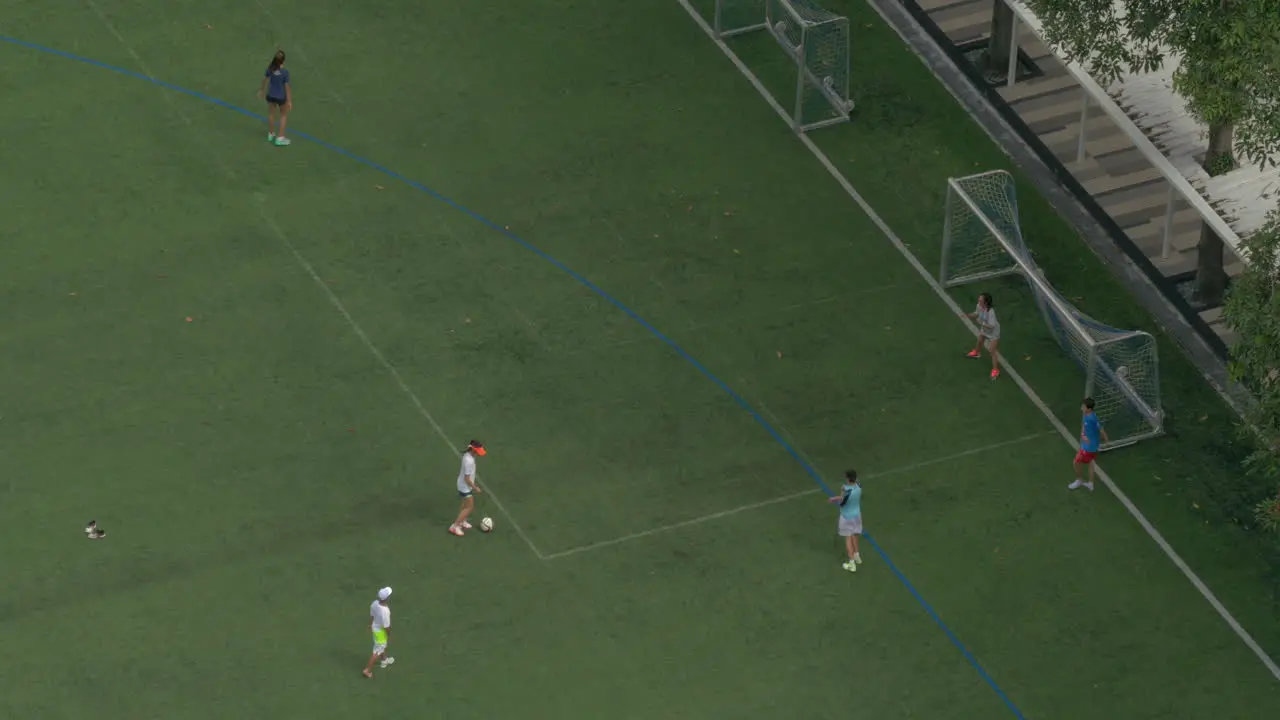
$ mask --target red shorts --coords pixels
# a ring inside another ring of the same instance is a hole
[[[1074,462],[1077,464],[1089,464],[1093,462],[1096,457],[1097,453],[1081,450],[1076,453]]]

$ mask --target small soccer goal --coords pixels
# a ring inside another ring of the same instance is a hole
[[[1100,449],[1114,449],[1162,434],[1163,416],[1160,401],[1157,346],[1153,337],[1146,332],[1116,328],[1097,321],[1073,306],[1050,284],[1035,263],[1020,231],[1014,179],[1005,170],[949,179],[939,281],[946,287],[970,284],[1012,274],[1022,275],[1031,287],[1038,309],[1054,338],[1085,373],[1084,395],[1095,398],[1097,413],[1111,440]]]
[[[849,95],[850,28],[847,18],[827,10],[811,0],[715,0],[713,26],[716,36],[722,39],[757,30],[767,29],[795,65],[797,71],[792,123],[796,131],[803,132],[847,121],[854,106]]]

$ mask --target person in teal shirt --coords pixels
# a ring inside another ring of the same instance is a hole
[[[863,532],[861,509],[861,500],[862,490],[855,470],[848,470],[845,474],[845,481],[842,486],[840,495],[829,498],[829,502],[839,506],[838,535],[844,538],[848,559],[842,566],[847,571],[856,572],[858,565],[862,562],[859,550],[859,537]]]

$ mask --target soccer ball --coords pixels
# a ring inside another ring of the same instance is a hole
[[[1120,366],[1116,372],[1117,377],[1122,380],[1127,380],[1129,372],[1127,366]]]
[[[480,528],[482,531],[487,533],[492,531],[494,527],[494,523],[492,519],[488,517],[486,517],[481,520],[480,524]]]

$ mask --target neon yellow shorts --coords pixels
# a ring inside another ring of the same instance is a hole
[[[386,647],[388,639],[386,629],[373,631],[373,643],[376,652]]]

